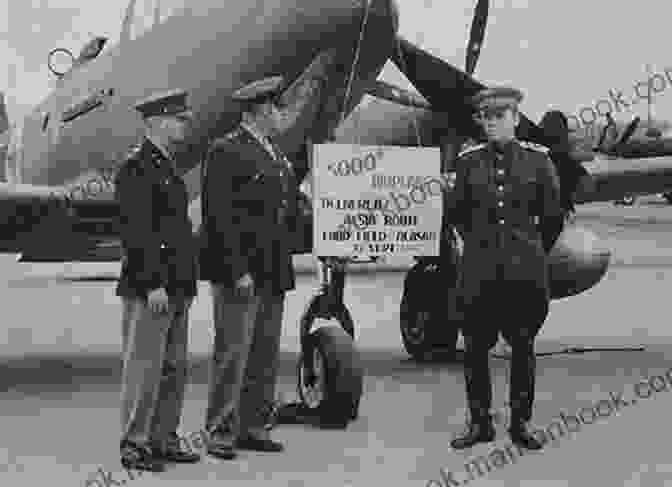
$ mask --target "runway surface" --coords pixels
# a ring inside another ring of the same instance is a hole
[[[463,429],[466,411],[461,363],[417,364],[407,359],[401,343],[397,316],[404,272],[362,273],[349,275],[345,298],[357,325],[358,345],[366,369],[365,388],[359,419],[345,431],[324,431],[301,426],[279,426],[273,436],[286,444],[285,454],[242,453],[233,463],[208,459],[197,465],[177,466],[162,474],[146,474],[132,482],[121,470],[118,460],[120,344],[120,304],[114,293],[114,281],[94,278],[116,274],[118,264],[16,264],[11,256],[2,256],[0,297],[4,326],[0,327],[0,431],[0,485],[35,485],[84,486],[89,477],[106,486],[97,470],[111,471],[115,480],[132,485],[208,485],[341,486],[447,486],[459,485],[528,486],[620,485],[661,486],[672,481],[672,467],[667,447],[672,386],[654,379],[651,396],[580,427],[578,432],[555,438],[543,452],[501,460],[509,442],[504,422],[499,425],[497,441],[459,453],[451,450],[448,442]],[[643,378],[664,374],[672,365],[671,287],[672,281],[672,207],[660,205],[650,198],[633,207],[616,207],[606,203],[580,207],[577,222],[595,230],[613,251],[613,263],[603,281],[582,295],[551,303],[551,313],[537,341],[537,352],[559,351],[566,346],[645,346],[645,351],[597,352],[539,357],[534,424],[545,429],[561,415],[570,415],[623,391],[625,401],[634,397],[633,385]],[[190,336],[191,370],[183,422],[184,433],[201,429],[207,396],[208,358],[213,335],[209,291],[204,284],[192,309]],[[301,274],[296,291],[288,295],[284,325],[279,390],[286,399],[294,399],[299,318],[317,283],[313,275]],[[492,359],[496,406],[506,402],[508,360]],[[469,476],[464,464],[479,456],[495,459],[499,450],[500,460],[481,465],[485,474]]]

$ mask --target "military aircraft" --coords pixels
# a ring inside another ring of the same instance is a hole
[[[282,73],[290,83],[280,99],[288,122],[276,141],[295,163],[300,179],[308,173],[310,143],[332,142],[451,147],[456,150],[464,139],[478,134],[466,99],[484,86],[469,75],[398,37],[398,8],[393,0],[369,0],[360,4],[349,0],[267,0],[253,4],[241,0],[186,2],[182,0],[158,0],[152,16],[137,13],[135,0],[130,0],[122,23],[119,42],[111,46],[104,37],[94,37],[76,57],[66,49],[54,49],[48,56],[49,67],[57,79],[55,89],[11,132],[6,167],[7,182],[0,184],[0,252],[21,253],[20,262],[116,261],[121,257],[115,225],[117,210],[113,197],[113,177],[123,156],[141,137],[143,126],[132,105],[152,92],[179,87],[189,91],[195,119],[184,150],[177,156],[178,169],[186,182],[193,202],[200,196],[199,165],[208,141],[229,131],[238,121],[240,107],[228,96],[245,82]],[[325,266],[323,291],[312,301],[301,321],[302,349],[299,390],[304,399],[318,388],[326,387],[315,408],[330,401],[350,418],[356,417],[363,376],[352,343],[355,330],[343,299],[344,273],[342,267]],[[555,297],[571,296],[593,286],[605,274],[609,253],[586,243],[590,234],[567,232],[552,254]],[[661,175],[613,182],[613,171],[597,175],[597,188],[585,200],[599,199],[638,184],[658,187]],[[473,72],[485,31],[488,1],[478,0],[467,55],[467,69]],[[420,92],[420,96],[377,78],[390,58]],[[521,138],[544,144],[549,139],[542,129],[524,116],[520,129]],[[401,325],[406,348],[413,355],[436,345],[432,338],[408,339],[409,326]],[[324,327],[311,332],[312,322],[319,316],[339,319],[342,327]],[[430,308],[402,300],[402,319],[409,309],[416,316]],[[316,384],[320,359],[332,382]],[[384,101],[368,104],[352,114],[366,93]],[[69,59],[67,68],[57,69],[58,56]],[[671,159],[663,175],[669,181],[672,169]],[[304,237],[312,235],[309,213]],[[407,280],[418,273],[410,271]]]
[[[665,164],[664,159],[657,160],[653,158],[664,158],[672,156],[672,137],[664,136],[662,128],[666,126],[668,122],[654,122],[649,118],[648,123],[642,125],[640,117],[635,117],[627,125],[619,124],[614,120],[610,113],[606,114],[607,123],[599,129],[599,139],[593,149],[594,153],[613,164],[627,166],[627,160],[650,159],[650,163],[655,164],[659,162]],[[648,192],[629,194],[615,201],[615,204],[630,205],[634,204],[637,194],[651,194]],[[672,204],[672,192],[664,191],[660,193],[668,202]],[[639,162],[635,162],[634,169]],[[589,143],[591,137],[587,137]]]
[[[391,0],[374,0],[363,6],[346,0],[327,2],[266,0],[253,7],[247,2],[185,2],[181,0],[158,0],[153,17],[136,12],[136,0],[130,0],[122,23],[120,41],[110,46],[103,37],[91,39],[76,58],[66,49],[54,49],[49,56],[49,67],[57,77],[56,87],[22,122],[9,144],[11,152],[7,165],[8,183],[0,185],[0,251],[22,254],[21,262],[119,259],[119,248],[108,241],[115,236],[112,178],[119,161],[142,134],[142,123],[131,107],[135,101],[153,92],[178,86],[189,91],[196,118],[186,148],[178,157],[178,168],[188,181],[192,198],[198,197],[198,164],[207,142],[231,129],[239,118],[239,106],[228,98],[232,90],[246,82],[279,72],[294,83],[286,91],[286,99],[294,98],[293,119],[277,142],[296,161],[305,160],[305,139],[320,143],[363,97],[364,88],[374,82],[393,48],[398,22],[397,8]],[[70,58],[69,69],[56,69],[57,59]],[[360,40],[361,25],[366,14],[367,27]],[[312,89],[310,98],[297,92]],[[359,57],[352,71],[355,49]],[[274,20],[258,22],[261,17]]]
[[[283,75],[289,83],[279,101],[285,115],[286,128],[275,141],[293,161],[300,179],[307,173],[307,139],[317,144],[331,139],[335,127],[351,112],[375,81],[392,52],[398,27],[398,9],[393,0],[371,0],[362,3],[345,0],[265,0],[260,2],[205,0],[193,3],[182,0],[158,0],[152,16],[136,9],[136,0],[129,0],[118,43],[112,45],[105,37],[95,37],[84,46],[77,57],[63,47],[52,50],[46,59],[56,79],[54,90],[25,117],[10,134],[5,183],[0,183],[0,252],[21,254],[19,262],[115,261],[121,257],[115,222],[119,211],[113,197],[114,175],[125,155],[141,138],[144,126],[132,107],[138,100],[158,91],[181,87],[189,92],[194,118],[184,149],[176,156],[178,171],[186,180],[191,200],[196,201],[200,193],[200,162],[209,141],[233,129],[240,118],[240,106],[229,97],[241,85],[271,75]],[[346,366],[349,371],[330,389],[329,400],[355,412],[362,389],[362,371],[352,358]],[[353,344],[340,326],[330,326],[310,334],[311,342],[302,352],[311,357],[313,348],[332,357],[330,347],[338,347],[335,356],[354,356]],[[198,226],[198,211],[191,212]]]
[[[387,101],[374,101],[352,115],[337,131],[343,138],[348,131],[355,137],[349,141],[370,145],[440,146],[445,149],[445,170],[465,139],[480,137],[467,102],[469,97],[485,86],[467,73],[400,37],[391,60],[419,93],[379,85],[374,95]],[[454,289],[461,252],[457,244],[450,259],[453,265],[444,265],[444,276],[430,259],[421,259],[407,274],[401,303],[400,322],[402,337],[407,353],[418,359],[431,357],[436,349],[453,353],[462,318],[454,305]],[[576,203],[609,201],[635,193],[658,193],[672,186],[672,156],[650,158],[599,160],[592,149],[585,150],[568,143],[568,133],[536,124],[523,114],[517,137],[553,148],[559,141],[565,140],[566,156],[586,170],[586,176],[579,180],[575,188],[569,188]],[[609,250],[600,247],[598,239],[594,234],[571,224],[566,229],[550,255],[552,299],[559,299],[580,293],[596,284],[604,274],[609,260]],[[486,1],[478,1],[465,65],[471,71],[475,66],[474,53],[482,47],[487,13]],[[423,289],[448,289],[449,317],[437,310],[435,300]]]

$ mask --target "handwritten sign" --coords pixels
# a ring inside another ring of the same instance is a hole
[[[391,146],[367,146],[343,144],[315,144],[313,148],[313,181],[314,255],[320,256],[355,257],[380,256],[437,256],[439,251],[442,208],[442,181],[440,175],[440,148],[415,148]]]

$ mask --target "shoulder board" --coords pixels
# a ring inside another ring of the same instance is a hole
[[[476,144],[468,147],[460,152],[457,157],[461,157],[471,152],[484,148],[487,145],[484,143],[479,143],[481,144]]]
[[[141,159],[142,147],[141,143],[131,147],[127,153],[123,161],[122,162],[122,166],[133,166],[137,164]]]
[[[216,148],[223,145],[234,142],[239,139],[244,135],[242,128],[239,127],[219,138],[215,139],[212,144],[212,148]]]
[[[122,173],[131,174],[136,174],[142,167],[142,144],[138,144],[131,147],[124,158],[119,166],[117,174],[119,177]]]
[[[225,135],[224,139],[228,141],[232,141],[246,134],[246,131],[240,126],[239,126],[233,130]]]
[[[126,160],[135,160],[139,159],[142,151],[142,144],[136,144],[130,148],[126,156]]]
[[[538,144],[526,141],[519,141],[520,146],[526,149],[537,151],[539,152],[546,153],[550,152],[550,149],[548,147]]]

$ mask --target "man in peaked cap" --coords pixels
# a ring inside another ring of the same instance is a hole
[[[236,129],[212,143],[205,161],[203,177],[201,279],[211,282],[214,312],[215,336],[209,401],[204,428],[210,433],[207,449],[210,454],[227,460],[236,457],[236,448],[278,452],[283,450],[283,444],[271,440],[268,428],[270,411],[274,401],[280,337],[285,293],[295,287],[290,244],[296,221],[297,184],[292,165],[271,138],[282,129],[283,117],[275,103],[284,83],[282,77],[276,76],[251,83],[233,93],[232,98],[243,104],[242,121]]]
[[[472,98],[477,120],[488,141],[463,150],[456,160],[456,178],[446,193],[444,225],[455,225],[465,242],[460,281],[461,303],[464,313],[465,358],[464,363],[466,390],[470,415],[468,431],[450,443],[457,450],[493,440],[495,435],[491,416],[492,388],[488,362],[489,351],[496,343],[500,332],[513,351],[510,375],[510,390],[511,420],[509,432],[514,443],[528,449],[539,449],[543,445],[526,429],[532,415],[535,375],[534,340],[548,313],[549,297],[547,256],[561,232],[563,224],[558,178],[544,147],[516,140],[515,130],[520,118],[518,107],[523,94],[515,88],[503,87],[482,90]]]
[[[177,433],[182,410],[187,367],[188,311],[196,292],[196,253],[192,233],[192,226],[187,213],[188,197],[184,181],[178,176],[173,158],[177,147],[185,140],[186,127],[191,118],[186,92],[178,90],[153,95],[135,105],[145,124],[146,132],[141,143],[132,149],[121,166],[115,181],[115,195],[120,211],[120,233],[124,255],[116,294],[121,297],[123,306],[122,324],[123,336],[122,413],[121,463],[126,468],[163,471],[165,461],[194,462],[199,460],[199,455],[183,449]]]

